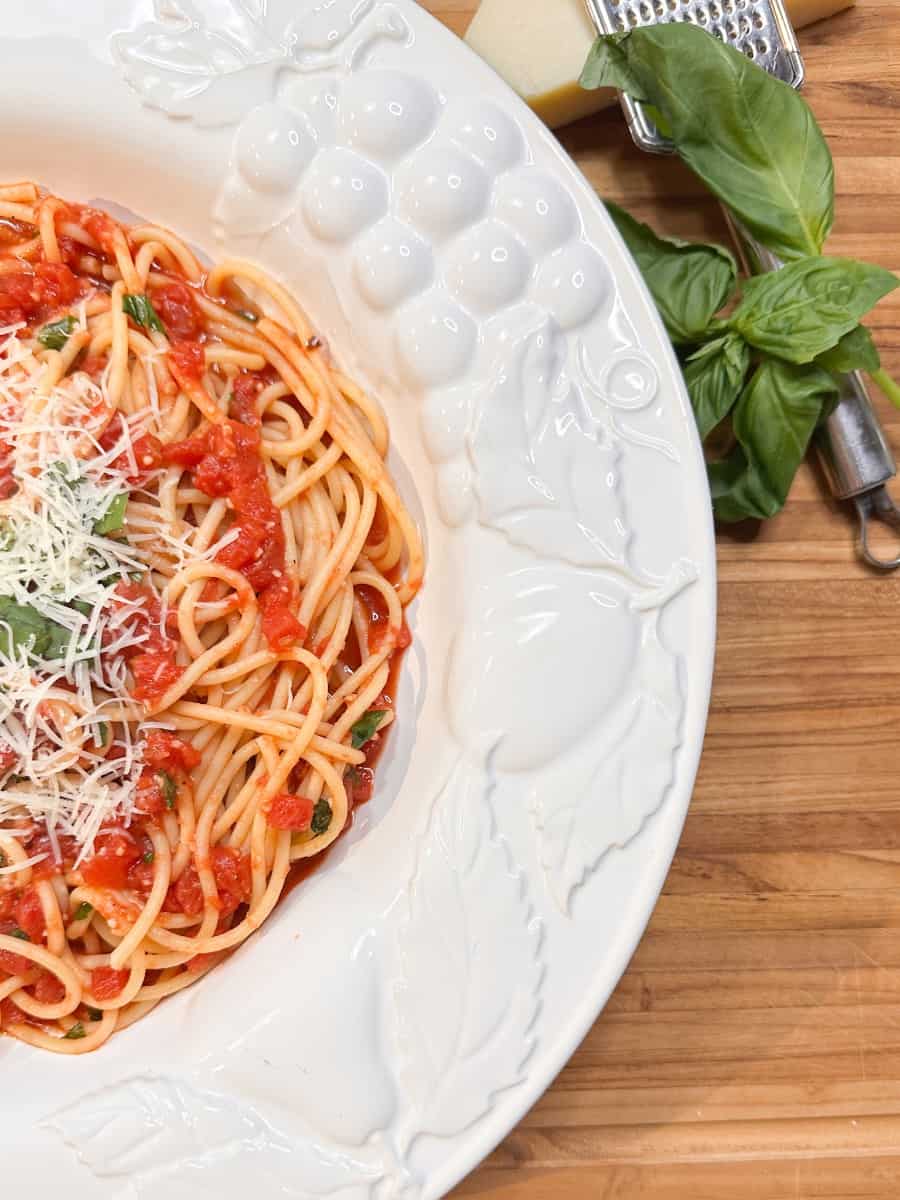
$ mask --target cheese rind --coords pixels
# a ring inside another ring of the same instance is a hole
[[[615,94],[607,89],[587,91],[577,85],[581,70],[596,33],[582,0],[483,0],[466,34],[466,42],[509,83],[550,127],[558,127],[597,111],[611,102]],[[800,28],[851,6],[856,0],[787,0],[787,8],[796,27]]]

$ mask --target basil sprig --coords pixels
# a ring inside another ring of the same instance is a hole
[[[821,256],[834,216],[834,177],[831,155],[821,130],[801,95],[693,24],[675,22],[598,38],[588,58],[580,81],[585,88],[612,86],[645,103],[687,164],[763,244],[787,263],[780,271],[739,282],[733,258],[723,247],[662,238],[615,205],[607,205],[612,218],[641,271],[681,361],[701,440],[713,435],[722,452],[707,464],[715,513],[723,521],[771,517],[781,509],[816,428],[838,402],[837,374],[864,369],[899,407],[900,388],[883,370],[871,334],[860,323],[873,306],[900,283],[892,272],[859,261]]]
[[[820,253],[834,220],[834,171],[830,149],[810,109],[792,88],[767,73],[739,52],[690,23],[674,22],[598,38],[584,67],[580,83],[584,88],[613,87],[649,104],[662,116],[662,123],[686,163],[765,245],[786,261]]]

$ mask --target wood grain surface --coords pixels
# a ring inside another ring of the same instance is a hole
[[[719,532],[719,659],[701,770],[682,841],[654,918],[609,1006],[550,1090],[493,1155],[454,1194],[455,1200],[766,1200],[899,1198],[900,1185],[900,576],[876,577],[856,561],[849,513],[828,500],[816,470],[807,467],[798,479],[785,513],[754,535]],[[859,0],[857,8],[802,32],[810,101],[829,138],[837,165],[837,221],[829,250],[900,268],[900,0]],[[644,156],[632,149],[618,112],[611,111],[565,130],[561,138],[596,188],[672,235],[726,237],[715,207],[681,165]],[[887,368],[900,376],[900,297],[883,301],[872,321]],[[459,34],[467,28],[476,0],[426,0],[425,6]],[[879,395],[877,403],[900,457],[900,418]]]

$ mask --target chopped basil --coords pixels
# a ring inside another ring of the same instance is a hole
[[[142,861],[146,864],[151,864],[154,860],[155,855],[153,849],[149,849],[144,853],[142,857]]]
[[[177,786],[171,775],[165,771],[159,771],[158,776],[161,789],[166,808],[170,810],[174,808],[177,796]]]
[[[93,1007],[87,1006],[86,1009],[90,1021],[95,1022],[102,1020],[102,1011]]]
[[[95,534],[104,535],[120,531],[123,527],[125,522],[125,515],[129,499],[129,493],[121,493],[113,498],[105,512],[94,524],[93,530]]]
[[[95,736],[95,743],[102,747],[106,747],[108,743],[109,739],[110,728],[108,722],[100,721],[97,726],[97,732]]]
[[[122,303],[123,309],[139,326],[162,333],[166,332],[164,326],[148,296],[141,294],[125,294]]]
[[[70,336],[76,328],[78,323],[74,316],[70,315],[42,327],[37,336],[39,343],[46,348],[54,350],[60,350],[64,348]]]
[[[17,927],[9,931],[9,936],[25,941],[30,942],[30,936],[22,929]]]
[[[0,597],[0,652],[8,658],[18,658],[23,649],[37,657],[51,660],[63,657],[70,641],[70,632],[40,613],[29,605],[19,605],[9,597]]]
[[[0,850],[0,868],[5,868],[8,864],[8,859],[6,853],[2,850]]]
[[[64,1035],[64,1040],[78,1040],[86,1037],[86,1032],[82,1023],[77,1021]]]
[[[93,911],[93,906],[87,902],[82,902],[75,911],[73,920],[77,921],[81,921],[90,916]]]
[[[358,750],[372,738],[386,715],[386,711],[373,709],[364,714],[351,728],[352,747]]]
[[[77,599],[70,602],[69,607],[70,607],[85,617],[90,617],[93,610],[91,604]]]
[[[315,804],[310,828],[313,835],[319,835],[327,831],[331,823],[332,817],[332,810],[328,801],[323,798],[318,800]]]

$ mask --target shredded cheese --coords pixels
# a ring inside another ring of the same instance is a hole
[[[137,438],[160,421],[151,363],[145,364],[152,403],[139,417],[115,416],[108,394],[106,375],[97,383],[80,371],[47,388],[53,356],[39,357],[13,326],[0,331],[0,447],[17,488],[11,497],[0,502],[0,596],[33,610],[65,631],[65,650],[49,657],[37,653],[34,639],[27,645],[15,644],[11,626],[0,619],[0,826],[8,834],[25,836],[36,822],[46,822],[51,848],[58,857],[60,834],[76,839],[80,860],[90,854],[99,828],[110,818],[131,819],[141,765],[143,707],[131,697],[125,655],[147,639],[146,622],[133,620],[144,601],[127,599],[116,591],[131,575],[149,581],[150,554],[162,544],[178,565],[199,556],[191,544],[198,531],[191,526],[124,537],[100,535],[95,529],[117,499],[135,492],[140,473],[133,448]],[[21,867],[14,864],[0,868],[3,875]]]

